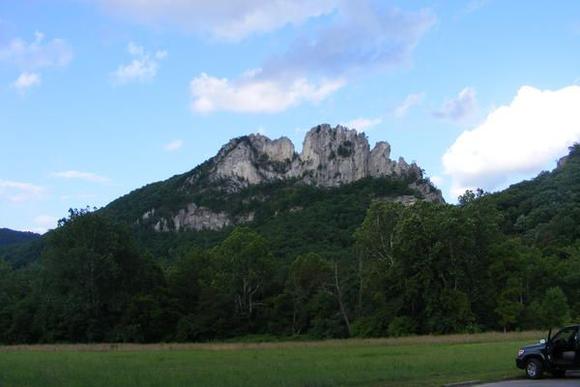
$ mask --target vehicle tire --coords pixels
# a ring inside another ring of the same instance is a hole
[[[539,359],[530,359],[530,360],[526,362],[525,373],[526,371],[526,376],[531,379],[538,379],[542,377],[544,369],[543,364]]]
[[[550,372],[553,377],[558,378],[562,378],[566,376],[566,371],[561,369],[555,369]]]

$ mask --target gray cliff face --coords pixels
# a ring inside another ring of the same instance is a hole
[[[557,169],[561,169],[562,168],[567,164],[569,157],[570,156],[563,156],[565,157],[561,157],[557,162]]]
[[[284,174],[288,172],[294,155],[294,146],[290,140],[284,137],[275,140],[271,140],[265,136],[252,134],[248,136],[239,138],[232,140],[225,146],[220,151],[216,157],[217,161],[211,173],[214,179],[228,178],[239,181],[241,187],[282,178]]]
[[[192,203],[185,208],[180,210],[173,218],[174,231],[179,231],[182,229],[192,229],[196,230],[211,229],[219,229],[228,226],[232,223],[227,214],[223,212],[216,213],[206,208],[199,207]]]
[[[421,178],[422,172],[416,164],[409,165],[402,157],[398,161],[390,160],[390,145],[386,142],[378,142],[371,151],[366,135],[339,125],[334,128],[327,124],[323,124],[311,129],[305,136],[302,153],[296,154],[292,142],[284,137],[273,141],[263,135],[252,135],[232,140],[220,150],[216,158],[216,162],[211,173],[215,180],[226,178],[237,181],[239,188],[250,185],[284,179],[295,178],[309,184],[325,187],[332,187],[353,182],[366,177],[398,176],[402,177],[414,174]]]
[[[293,168],[294,177],[302,178],[305,182],[320,186],[336,186],[361,179],[369,175],[368,168],[369,145],[364,134],[339,126],[333,129],[328,125],[320,125],[307,133],[299,160],[298,168]]]
[[[389,177],[404,178],[411,182],[409,186],[421,194],[424,200],[435,202],[444,202],[440,191],[423,178],[423,172],[415,163],[409,164],[402,158],[396,161],[390,159],[391,147],[387,142],[378,142],[371,151],[366,135],[339,125],[333,128],[327,124],[322,124],[311,129],[305,136],[302,152],[297,154],[291,141],[285,137],[274,140],[262,135],[254,134],[234,139],[221,148],[210,164],[207,174],[212,182],[217,183],[227,192],[236,192],[250,185],[290,179],[322,187],[334,187],[350,183],[368,177]],[[199,230],[205,229],[216,230],[230,225],[250,221],[254,218],[252,214],[236,219],[223,212],[214,212],[207,208],[199,207],[193,202],[170,218],[163,218],[153,226],[157,231],[182,230],[190,229]],[[194,174],[187,182],[192,190],[198,184]],[[144,221],[154,214],[154,209],[143,215]],[[405,202],[411,201],[406,197]]]
[[[169,219],[163,218],[153,225],[154,230],[161,232],[187,230],[218,230],[233,224],[243,223],[252,221],[254,217],[253,213],[234,219],[224,212],[216,212],[204,207],[199,207],[192,203],[185,208],[180,209],[176,215]],[[150,211],[144,215],[143,220],[146,220],[150,217],[144,217],[152,211]]]

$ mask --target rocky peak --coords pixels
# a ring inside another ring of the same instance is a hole
[[[300,168],[294,170],[297,177],[303,177],[306,182],[322,186],[333,186],[358,180],[368,175],[367,160],[369,152],[369,145],[365,135],[342,126],[332,128],[327,124],[323,124],[312,129],[306,134],[300,159]]]
[[[277,179],[288,172],[295,153],[293,144],[288,138],[284,137],[274,140],[259,134],[252,134],[248,136],[240,137],[232,140],[222,148],[214,159],[214,166],[210,174],[214,180],[219,179],[231,179],[237,182],[239,187],[260,183]]]
[[[409,164],[402,157],[395,161],[390,158],[391,150],[389,143],[382,141],[377,143],[371,151],[367,138],[364,134],[340,125],[333,127],[327,124],[322,124],[311,129],[305,136],[301,154],[296,153],[293,143],[285,137],[273,140],[263,135],[253,134],[233,139],[221,148],[217,155],[188,177],[185,185],[180,189],[200,192],[207,188],[207,183],[221,191],[232,194],[252,185],[280,180],[291,180],[323,187],[333,187],[354,182],[367,177],[392,177],[404,180],[412,190],[425,200],[436,202],[443,202],[442,193],[427,180],[423,179],[423,171],[415,163]],[[160,231],[191,229],[218,229],[231,225],[251,221],[254,215],[252,211],[234,216],[190,203],[168,216],[158,216],[154,208],[144,214],[140,221],[152,223],[155,230]],[[415,201],[405,197],[404,203],[411,204]]]
[[[294,146],[290,139],[286,137],[282,137],[278,139],[272,140],[265,136],[258,134],[252,134],[248,136],[249,143],[255,148],[259,155],[260,153],[267,156],[269,160],[282,162],[286,160],[291,160],[294,156]]]
[[[294,178],[316,186],[330,187],[353,182],[366,177],[392,176],[422,178],[422,170],[415,164],[408,164],[402,157],[397,161],[390,159],[391,147],[386,141],[378,142],[372,150],[364,133],[339,125],[334,128],[327,124],[321,124],[311,129],[305,136],[302,151],[299,155],[295,153],[294,146],[288,138],[284,137],[274,140],[262,135],[252,135],[236,138],[223,147],[216,157],[211,175],[216,179],[234,179],[237,188],[270,181]]]
[[[557,169],[562,169],[567,163],[569,159],[569,155],[562,157],[557,161]]]

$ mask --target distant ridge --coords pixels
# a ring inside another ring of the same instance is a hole
[[[0,246],[5,246],[18,244],[23,243],[38,239],[42,236],[36,233],[30,232],[25,232],[13,230],[6,228],[0,228]]]

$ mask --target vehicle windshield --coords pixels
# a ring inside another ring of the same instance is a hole
[[[572,328],[567,328],[563,329],[559,332],[552,338],[552,342],[556,343],[559,342],[569,342],[574,339],[576,335],[577,329],[576,327],[570,327]]]

